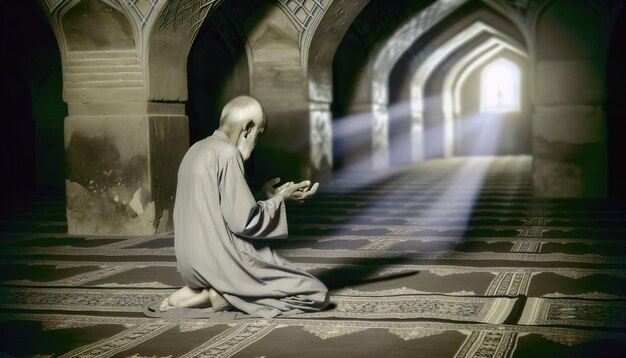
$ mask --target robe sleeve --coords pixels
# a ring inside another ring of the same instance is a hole
[[[219,184],[220,196],[220,207],[225,222],[231,232],[238,236],[253,239],[271,239],[284,238],[288,235],[285,205],[282,195],[278,195],[265,201],[256,202],[245,180],[242,159],[240,155],[234,155],[231,159],[227,160],[220,172]]]

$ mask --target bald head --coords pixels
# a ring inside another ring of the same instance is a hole
[[[225,105],[221,113],[219,130],[228,136],[231,143],[237,146],[241,153],[244,160],[247,160],[255,146],[258,135],[264,132],[267,121],[261,105],[257,100],[249,96],[240,96],[233,99]]]
[[[254,124],[260,127],[265,127],[266,121],[261,105],[257,100],[249,96],[238,96],[227,103],[223,108],[220,119],[220,130],[228,131],[232,128],[235,128],[242,125],[245,125],[247,121],[252,120]]]

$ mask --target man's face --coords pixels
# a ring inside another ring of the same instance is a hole
[[[242,155],[244,161],[249,158],[256,145],[256,142],[259,136],[264,132],[265,128],[264,126],[260,126],[261,120],[254,120],[254,125],[247,133],[246,130],[242,131],[238,140],[237,147]]]

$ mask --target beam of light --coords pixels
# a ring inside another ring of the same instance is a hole
[[[515,46],[500,39],[495,38],[488,41],[482,46],[469,53],[456,63],[446,77],[443,88],[444,138],[444,153],[448,155],[461,152],[459,146],[463,145],[468,155],[496,155],[502,130],[503,113],[479,113],[461,117],[461,106],[462,88],[469,75],[486,62],[499,54],[504,50],[509,50],[526,57],[525,53]],[[461,167],[450,180],[444,192],[437,202],[433,204],[425,216],[437,216],[437,213],[446,213],[446,208],[452,201],[464,211],[456,210],[455,221],[465,233],[473,212],[474,207],[479,198],[483,183],[491,162],[488,158],[465,158]],[[453,133],[452,128],[458,129]],[[451,241],[450,246],[455,244]]]
[[[432,219],[450,219],[450,212],[454,210],[455,229],[465,232],[467,228],[482,189],[485,178],[492,162],[491,158],[468,157],[464,158],[457,157],[432,161],[428,164],[435,164],[439,170],[449,171],[453,168],[459,168],[431,190],[435,193],[441,193],[428,209],[419,216],[426,222]],[[493,120],[489,126],[484,126],[485,116],[479,114],[462,118],[465,130],[458,134],[464,137],[460,141],[471,143],[471,152],[478,152],[496,154],[499,136],[501,131],[500,120]],[[443,249],[450,250],[463,238],[459,237],[454,241],[449,241]],[[425,134],[429,133],[428,127]]]
[[[372,156],[372,134],[373,120],[371,112],[360,112],[337,118],[333,120],[333,158],[342,162],[342,167],[333,171],[333,184],[328,187],[330,192],[341,193],[359,192],[368,188],[382,185],[394,175],[397,170],[390,168],[383,170],[374,170]]]
[[[393,165],[409,164],[423,159],[423,146],[422,123],[417,121],[412,120],[410,110],[410,101],[404,101],[389,106],[387,111],[389,120],[389,134],[390,138],[389,145],[390,158],[389,162]]]
[[[461,112],[461,102],[463,85],[471,73],[472,73],[482,64],[492,57],[500,53],[505,47],[501,40],[497,39],[493,39],[493,41],[486,41],[484,46],[479,46],[465,56],[455,64],[444,80],[443,95],[444,124],[446,128],[446,156],[454,155],[452,146],[453,140],[453,135],[454,119],[459,117]]]
[[[372,156],[372,134],[374,123],[374,116],[369,112],[361,112],[334,119],[333,124],[333,150],[335,158],[341,158],[350,162],[344,164],[342,168],[334,171],[333,176],[339,178],[358,172],[364,173],[359,187],[367,186],[397,171],[393,169],[374,171]],[[388,140],[395,146],[390,149],[407,150],[406,156],[422,157],[423,145],[422,124],[411,122],[407,130],[399,133],[391,133]],[[389,118],[389,124],[394,124],[401,121],[410,121],[410,107],[409,102],[401,102],[386,109],[384,115]]]
[[[334,156],[342,158],[350,163],[344,163],[343,167],[337,174],[361,170],[371,170],[372,165],[370,155],[372,143],[371,137],[372,135],[372,122],[371,113],[364,112],[344,116],[333,121],[333,144]]]
[[[451,210],[455,211],[455,228],[465,230],[472,214],[474,206],[479,197],[484,179],[492,161],[487,158],[451,158],[449,159],[428,161],[417,165],[426,170],[430,168],[439,176],[434,179],[446,179],[439,182],[429,191],[420,192],[421,195],[433,193],[440,194],[427,210],[417,217],[427,220],[435,218],[446,218]],[[358,182],[350,181],[346,187],[341,186],[333,188],[332,192],[357,192],[369,187],[383,188],[394,176],[406,173],[406,167],[395,168],[375,173],[363,171],[361,176],[359,169],[365,168],[362,164],[371,160],[370,156],[364,155],[354,164],[335,172],[334,177],[337,181],[354,180],[356,174]],[[476,152],[496,154],[498,140],[501,129],[499,120],[490,120],[491,126],[484,127],[485,116],[478,114],[462,119],[464,127],[462,142],[472,143],[470,152]],[[361,135],[370,131],[369,113],[348,116],[335,121],[336,141],[352,141],[352,147],[369,143],[369,139]],[[372,217],[376,217],[383,208],[375,200],[360,208],[346,223],[347,225],[361,223]],[[410,110],[408,103],[401,103],[389,108],[390,122],[405,120]],[[390,139],[391,144],[396,142],[407,133],[394,133]],[[434,135],[433,131],[440,132],[441,128],[429,127],[425,129],[425,136]],[[453,174],[448,173],[452,168],[457,168]],[[450,242],[450,248],[456,243]],[[344,143],[345,148],[351,147]],[[400,147],[407,148],[406,144]]]
[[[504,118],[504,114],[480,114],[467,116],[458,121],[461,130],[457,132],[458,142],[463,143],[467,149],[468,155],[479,155],[494,156],[498,155],[498,145],[500,138],[502,123]],[[458,148],[456,153],[460,152],[460,148]]]

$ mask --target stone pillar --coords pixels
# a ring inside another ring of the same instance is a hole
[[[544,197],[601,197],[606,195],[606,152],[605,113],[600,105],[582,104],[555,105],[541,104],[536,106],[533,118],[534,133],[533,144],[533,175],[535,196]],[[551,76],[544,73],[545,78],[556,80],[555,76]]]
[[[206,17],[220,4],[221,0],[202,2],[156,0],[140,3],[121,1],[82,0],[78,1],[40,1],[49,18],[59,44],[63,69],[63,101],[69,106],[64,123],[65,175],[68,232],[77,235],[152,235],[173,230],[172,214],[175,196],[178,167],[189,145],[188,119],[185,114],[185,102],[187,98],[187,57],[194,38]]]
[[[381,170],[389,167],[389,116],[386,104],[370,103],[353,103],[347,110],[347,119],[353,128],[347,128],[344,130],[354,132],[354,136],[345,136],[340,144],[341,158],[345,164],[344,168],[363,170]]]
[[[188,125],[183,103],[155,103],[146,101],[144,82],[136,50],[119,51],[85,51],[69,52],[64,71],[64,99],[69,105],[64,127],[66,165],[66,185],[68,229],[70,234],[85,235],[150,235],[173,230],[172,215],[178,166],[188,146]]]
[[[385,169],[389,167],[389,116],[386,104],[374,103],[372,105],[372,168],[375,170]]]
[[[65,145],[67,170],[66,184],[68,229],[70,234],[93,235],[151,235],[173,230],[172,215],[178,166],[188,147],[188,126],[183,104],[107,102],[109,103],[69,104],[69,115],[65,120]]]
[[[311,159],[311,176],[312,180],[325,184],[330,183],[333,165],[332,160],[332,114],[330,110],[330,103],[326,102],[315,102],[311,101],[309,110],[310,120],[310,152],[309,156]]]
[[[581,0],[571,1],[558,0],[550,3],[548,7],[539,13],[535,33],[534,99],[535,109],[533,117],[533,175],[535,196],[544,197],[601,197],[606,195],[607,188],[605,114],[603,107],[605,96],[605,86],[603,36],[601,29],[601,17],[596,8]],[[576,28],[576,33],[570,30]]]
[[[424,136],[423,113],[415,113],[411,112],[411,119],[410,148],[411,162],[419,162],[424,161]]]
[[[421,89],[415,89],[408,80],[401,82],[401,88],[396,100],[387,107],[390,114],[390,127],[390,144],[391,152],[390,161],[394,164],[404,165],[424,161],[423,118],[423,109]],[[399,145],[394,142],[401,141]],[[393,122],[401,121],[397,124]]]

